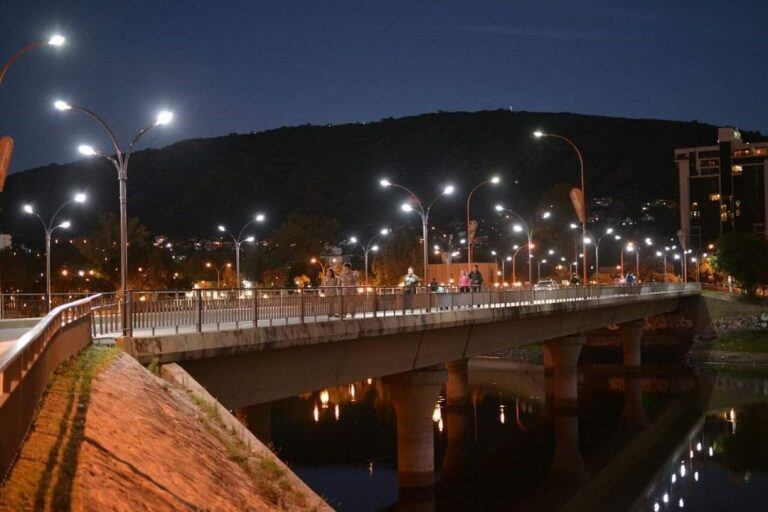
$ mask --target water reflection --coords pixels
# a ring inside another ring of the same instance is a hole
[[[442,394],[430,407],[435,439],[435,465],[439,478],[436,488],[398,493],[396,457],[396,420],[387,388],[375,378],[276,402],[247,414],[249,428],[268,436],[278,453],[311,486],[326,497],[334,508],[345,510],[556,510],[567,504],[575,510],[627,509],[664,510],[685,508],[697,510],[748,510],[768,506],[768,443],[765,434],[768,424],[768,377],[747,387],[755,391],[747,401],[743,379],[731,375],[696,372],[680,367],[653,368],[627,373],[619,366],[597,365],[579,369],[579,409],[553,407],[551,380],[542,367],[502,361],[483,361],[470,364],[467,398],[451,405]]]

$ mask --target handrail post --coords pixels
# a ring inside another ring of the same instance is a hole
[[[259,309],[258,304],[259,295],[258,290],[254,288],[253,291],[253,321],[254,327],[258,327],[258,323],[259,317],[258,313]]]
[[[378,291],[376,287],[374,287],[372,292],[373,294],[373,305],[372,310],[373,308],[373,315],[375,319],[378,315],[377,316],[378,310]]]
[[[298,288],[298,292],[300,299],[300,322],[303,323],[305,322],[305,308],[304,297],[303,288]]]
[[[126,316],[127,324],[125,327],[125,332],[127,337],[132,337],[133,335],[133,291],[128,290],[127,295],[127,301],[125,305],[127,312]]]
[[[196,324],[197,332],[202,332],[202,318],[203,314],[202,299],[202,290],[196,290],[197,306],[197,319]]]
[[[405,315],[406,313],[406,302],[407,288],[405,285],[402,290],[402,314]]]

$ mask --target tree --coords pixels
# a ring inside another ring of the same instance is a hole
[[[297,276],[314,273],[310,263],[310,259],[321,255],[326,247],[336,243],[339,224],[337,220],[316,215],[304,215],[293,213],[270,236],[272,249],[266,257],[267,268],[262,274],[264,280],[267,272],[272,271],[264,284],[278,282],[275,275],[284,275],[286,279],[280,279],[284,283],[291,281]]]
[[[729,274],[741,284],[742,292],[749,297],[754,298],[758,287],[768,285],[768,242],[762,237],[748,233],[737,233],[726,235],[720,238],[717,244],[718,249],[711,262],[717,271]]]
[[[380,252],[373,261],[372,266],[377,284],[394,286],[400,283],[409,266],[413,266],[417,273],[422,269],[422,253],[420,236],[411,230],[404,229],[391,233],[386,244],[382,244]]]

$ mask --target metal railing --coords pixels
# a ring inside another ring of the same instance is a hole
[[[49,377],[61,362],[71,357],[91,342],[91,302],[99,297],[95,296],[58,306],[52,310],[29,331],[12,343],[9,349],[0,355],[0,481],[4,478],[14,459],[30,425],[35,410],[48,382]]]
[[[47,314],[46,293],[0,293],[0,319],[41,318]],[[51,309],[56,307],[88,296],[90,294],[74,292],[72,293],[53,293],[51,296]]]
[[[565,286],[546,290],[524,287],[463,292],[453,289],[435,292],[423,287],[414,288],[392,287],[351,287],[300,289],[197,290],[187,291],[132,291],[127,294],[128,318],[127,335],[188,332],[335,320],[350,318],[372,318],[398,315],[431,313],[470,308],[514,307],[565,302],[587,301],[639,295],[651,295],[701,290],[697,283],[653,283],[632,286],[622,285],[589,285]],[[94,303],[93,322],[93,336],[114,335],[122,330],[118,294],[104,295]]]

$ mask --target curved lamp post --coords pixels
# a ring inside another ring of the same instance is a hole
[[[367,287],[369,280],[369,252],[376,252],[379,250],[379,246],[374,243],[377,238],[388,235],[390,232],[390,228],[382,228],[379,232],[371,237],[365,244],[357,239],[357,237],[353,236],[348,239],[351,244],[359,244],[362,249],[364,254],[365,284]]]
[[[217,267],[210,262],[206,262],[204,267],[215,270],[217,277],[217,290],[221,288],[220,283],[221,278],[221,274],[225,269],[233,267],[231,263],[227,263],[221,267]]]
[[[168,111],[159,112],[155,121],[141,129],[129,144],[127,151],[122,150],[113,131],[103,118],[92,111],[80,106],[70,104],[61,100],[54,102],[55,109],[62,111],[76,110],[87,115],[95,120],[103,127],[106,132],[115,152],[114,156],[107,155],[88,145],[80,145],[77,151],[86,156],[100,156],[110,161],[115,167],[117,171],[119,184],[120,223],[120,274],[122,313],[122,326],[123,334],[127,334],[127,310],[125,306],[127,294],[127,244],[127,207],[126,186],[129,160],[139,140],[152,128],[170,123],[173,117],[172,113]]]
[[[45,248],[46,268],[45,272],[46,286],[46,300],[47,310],[50,311],[51,307],[51,242],[52,234],[58,229],[67,229],[71,227],[71,221],[65,220],[60,223],[56,224],[57,218],[63,208],[73,203],[83,204],[87,198],[85,193],[77,193],[73,198],[63,203],[54,213],[47,223],[31,204],[25,204],[22,209],[27,214],[36,216],[40,221],[43,227],[45,235]]]
[[[520,223],[513,224],[513,232],[526,232],[528,243],[524,246],[528,248],[528,266],[529,282],[532,286],[532,259],[531,250],[534,246],[532,240],[532,231],[529,227],[529,225],[521,215],[514,211],[505,207],[499,203],[495,207],[496,212],[506,213],[518,219]],[[548,219],[552,216],[550,211],[545,211],[540,218],[544,219]],[[514,256],[513,258],[513,264],[514,262]]]
[[[582,241],[582,255],[583,281],[586,285],[588,278],[586,242],[587,237],[586,220],[586,199],[584,173],[584,166],[583,157],[578,147],[568,138],[560,135],[547,133],[540,131],[535,131],[533,134],[535,138],[550,137],[559,139],[567,143],[576,153],[578,157],[580,169],[580,185],[582,198],[581,211]]]
[[[411,191],[407,188],[399,184],[392,182],[386,178],[380,180],[380,185],[385,188],[392,187],[398,188],[404,191],[410,196],[411,202],[407,202],[401,205],[401,209],[406,212],[416,211],[419,215],[422,221],[422,227],[423,265],[423,272],[424,278],[423,282],[425,285],[429,283],[428,278],[428,233],[429,215],[432,208],[439,198],[443,196],[451,195],[455,190],[454,186],[450,185],[445,186],[442,192],[433,199],[426,208],[419,198]]]
[[[468,270],[472,268],[473,248],[474,242],[476,237],[474,235],[470,235],[471,211],[471,200],[474,193],[477,189],[485,185],[492,184],[496,184],[500,183],[500,178],[497,176],[493,176],[489,180],[481,182],[471,189],[467,197],[466,208],[467,244],[467,250]]]
[[[595,261],[596,277],[596,281],[599,285],[599,253],[600,243],[606,236],[611,237],[616,241],[621,240],[621,236],[617,234],[614,234],[614,229],[609,226],[600,237],[595,238],[588,232],[588,237],[586,243],[588,244],[593,241],[595,245]]]
[[[218,225],[218,231],[229,235],[233,240],[235,247],[235,257],[236,261],[235,265],[236,271],[237,288],[239,289],[241,285],[240,276],[240,251],[242,243],[247,242],[256,242],[256,236],[250,236],[243,238],[246,229],[255,223],[261,223],[265,221],[265,216],[263,213],[259,213],[250,221],[242,227],[236,236],[232,232],[228,231],[224,225]]]
[[[56,47],[62,46],[66,41],[65,37],[55,34],[47,40],[35,41],[22,48],[9,57],[0,70],[0,84],[1,84],[8,70],[13,63],[15,61],[24,54],[34,49],[48,45]]]

